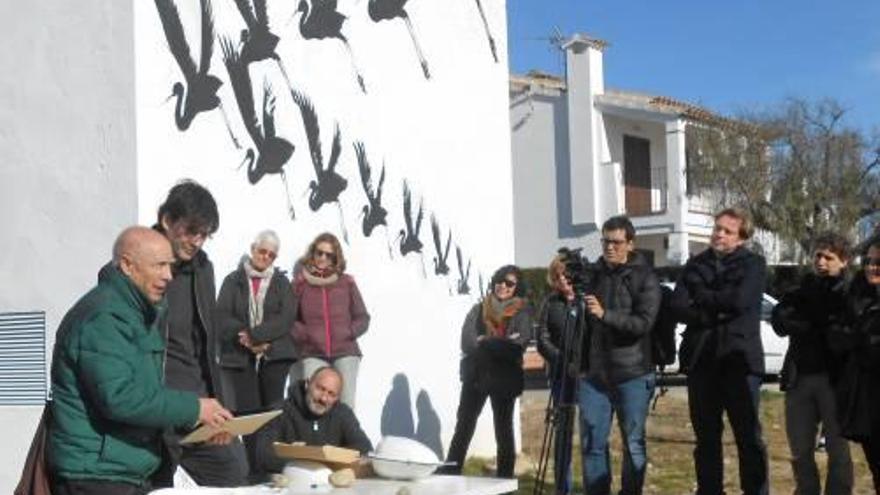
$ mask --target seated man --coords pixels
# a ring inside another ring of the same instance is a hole
[[[272,446],[273,442],[303,442],[308,445],[318,446],[329,445],[357,450],[362,454],[372,451],[372,444],[361,428],[358,421],[350,407],[339,401],[339,395],[343,386],[342,377],[336,369],[328,366],[317,369],[308,380],[298,382],[290,387],[289,396],[283,404],[283,413],[256,433],[256,465],[253,470],[260,473],[274,473],[282,471],[287,461],[276,456]]]

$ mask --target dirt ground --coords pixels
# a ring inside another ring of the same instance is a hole
[[[672,495],[693,493],[695,480],[692,455],[694,440],[688,414],[684,387],[674,387],[660,399],[648,419],[647,436],[649,462],[645,487],[645,494]],[[775,385],[767,385],[762,393],[762,414],[765,440],[769,451],[771,494],[793,494],[793,483],[789,451],[785,434],[783,406],[784,396]],[[534,473],[544,431],[544,421],[547,398],[546,391],[527,391],[523,396],[521,404],[522,446],[523,453],[517,464],[520,482],[519,494],[531,494],[534,481]],[[728,424],[723,441],[725,457],[725,488],[729,494],[738,493],[738,467],[735,444]],[[874,494],[870,475],[861,450],[857,445],[852,445],[852,455],[855,466],[855,494]],[[615,491],[619,486],[620,458],[621,447],[619,434],[615,425],[612,436],[612,457]],[[581,493],[579,455],[575,454],[574,464],[577,493]],[[472,459],[467,467],[472,471],[479,471],[488,461]],[[820,451],[815,455],[824,479],[826,455]],[[547,477],[547,483],[552,483],[552,467]],[[577,434],[575,434],[575,452],[578,452]],[[552,486],[543,493],[553,493]]]

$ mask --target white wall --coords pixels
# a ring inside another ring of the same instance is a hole
[[[4,212],[0,237],[0,279],[6,281],[0,289],[0,312],[45,310],[49,354],[58,322],[73,302],[95,284],[97,271],[109,258],[113,239],[122,227],[136,220],[134,105],[133,15],[131,2],[99,2],[81,3],[52,0],[37,2],[0,2],[0,19],[5,35],[0,57],[0,208]],[[12,493],[42,407],[0,407],[0,430],[5,438],[0,453],[4,466],[0,471],[0,493]]]
[[[344,28],[369,91],[362,95],[352,76],[347,52],[338,40],[303,40],[297,28],[301,14],[294,15],[297,2],[269,2],[271,29],[282,38],[277,50],[294,87],[311,98],[319,118],[324,159],[328,159],[334,123],[342,130],[342,152],[337,171],[349,181],[340,201],[351,243],[344,246],[351,273],[356,277],[372,316],[370,330],[361,341],[364,358],[358,383],[357,412],[374,442],[380,438],[380,416],[395,373],[406,373],[413,402],[421,389],[426,390],[441,421],[444,445],[451,439],[458,398],[459,330],[467,309],[476,301],[480,274],[486,283],[495,267],[513,261],[513,227],[507,82],[505,1],[482,2],[502,60],[495,64],[474,2],[412,2],[406,6],[431,69],[432,79],[424,79],[403,21],[372,22],[367,15],[367,2],[339,2],[348,19]],[[154,2],[136,3],[136,28],[139,218],[143,223],[155,222],[155,211],[169,187],[182,177],[192,177],[206,185],[219,200],[221,229],[206,246],[220,279],[232,270],[257,230],[274,227],[283,239],[278,265],[288,269],[316,234],[327,229],[340,234],[339,210],[332,204],[311,212],[304,194],[314,176],[300,114],[274,61],[254,63],[250,69],[257,105],[261,105],[263,77],[269,81],[276,97],[275,125],[279,134],[297,147],[285,168],[296,219],[288,218],[284,188],[278,175],[268,175],[253,186],[247,181],[245,168],[238,169],[245,152],[234,147],[218,110],[198,115],[185,133],[173,126],[173,102],[164,102],[181,73],[169,53]],[[365,143],[376,182],[383,163],[387,168],[383,204],[388,210],[389,233],[379,228],[367,239],[361,232],[359,213],[365,202],[352,145],[356,139]],[[387,241],[402,228],[402,180],[409,181],[416,199],[424,198],[425,214],[420,233],[424,256],[389,257]],[[448,260],[451,270],[449,277],[435,277],[432,267],[433,247],[430,224],[432,212],[440,221],[444,243],[449,228],[468,259],[474,260],[470,275],[471,296],[452,295],[458,278],[454,246]],[[211,72],[223,81],[219,95],[238,139],[245,148],[250,147],[218,46],[214,48]],[[216,1],[213,6],[217,32],[237,40],[242,23],[233,3]],[[198,2],[179,3],[184,26],[191,40],[198,36]],[[471,451],[494,454],[494,441],[485,420]]]

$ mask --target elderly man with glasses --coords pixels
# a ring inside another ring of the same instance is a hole
[[[624,453],[620,494],[642,494],[647,458],[645,442],[645,424],[655,384],[654,366],[652,359],[650,335],[661,301],[661,291],[657,277],[642,256],[634,251],[635,228],[626,216],[616,216],[607,220],[602,227],[602,255],[596,263],[591,289],[584,299],[591,326],[583,343],[582,375],[578,393],[581,421],[580,426],[584,490],[592,495],[609,494],[611,485],[608,439],[613,415],[617,414],[623,440]]]

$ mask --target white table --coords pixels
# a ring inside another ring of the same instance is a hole
[[[494,495],[516,491],[518,486],[517,480],[482,477],[435,475],[416,481],[399,481],[375,478],[359,479],[349,488],[318,489],[301,491],[291,491],[260,486],[233,488],[169,488],[153,491],[149,495],[306,495],[319,494],[342,495],[398,495],[400,488],[407,487],[409,495]]]

